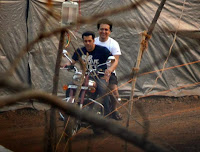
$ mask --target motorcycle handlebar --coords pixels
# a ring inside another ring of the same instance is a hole
[[[73,70],[75,68],[74,65],[67,65],[63,68],[65,68],[69,70]]]

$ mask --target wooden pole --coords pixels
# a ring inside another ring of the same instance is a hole
[[[57,134],[56,127],[57,129],[56,120],[56,110],[54,106],[51,106],[50,112],[51,113],[46,116],[48,116],[50,121],[48,122],[47,126],[48,132],[47,130],[48,135],[47,144],[44,146],[48,146],[45,149],[46,152],[54,152],[56,148]],[[59,46],[57,56],[56,62],[55,71],[53,79],[53,88],[52,93],[53,95],[57,95],[58,87],[59,75],[60,65],[62,57],[62,53],[64,44],[64,40],[65,32],[66,31],[62,30],[60,36]]]
[[[130,97],[129,108],[129,110],[126,126],[128,130],[129,125],[130,117],[132,113],[133,105],[133,101],[135,86],[137,78],[137,75],[140,68],[140,65],[143,53],[147,48],[148,44],[148,40],[149,40],[153,31],[153,29],[154,29],[161,12],[163,8],[166,1],[167,0],[162,0],[158,8],[154,17],[150,26],[149,27],[147,33],[145,30],[142,34],[142,37],[140,45],[140,49],[138,53],[136,64],[135,68],[133,68],[133,76],[131,92]],[[127,151],[127,142],[125,142],[125,151]]]

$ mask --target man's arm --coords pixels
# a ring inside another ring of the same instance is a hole
[[[72,59],[72,61],[71,65],[73,65],[77,62],[76,61]]]
[[[112,44],[111,45],[110,51],[113,55],[115,58],[115,62],[112,63],[114,64],[110,65],[112,66],[107,69],[111,72],[113,72],[115,69],[116,71],[117,65],[118,67],[119,58],[121,54],[120,47],[119,48],[119,43],[115,40],[111,38],[112,42],[111,40]]]
[[[116,69],[119,61],[119,55],[114,55],[115,59],[116,60],[112,62],[110,67],[109,68],[105,70],[105,73],[103,79],[107,80],[105,81],[108,82],[112,72]]]
[[[110,72],[111,73],[117,68],[119,60],[119,55],[114,55],[115,59],[115,61],[111,63],[111,65],[106,71]]]
[[[68,59],[67,63],[66,61],[64,65],[61,65],[61,67],[71,66],[72,65],[73,66],[76,62],[76,61],[72,59],[72,61],[71,63]]]

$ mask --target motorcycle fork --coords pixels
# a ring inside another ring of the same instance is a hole
[[[74,103],[76,101],[72,100],[74,99],[74,93],[73,89],[70,89],[69,98],[70,96],[70,103]]]
[[[80,108],[84,107],[83,106],[85,96],[86,90],[82,90],[81,93],[81,95]],[[88,86],[89,76],[87,75],[85,79],[84,86]]]

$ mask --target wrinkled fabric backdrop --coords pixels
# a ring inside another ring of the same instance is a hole
[[[135,96],[142,96],[152,94],[162,96],[173,96],[200,95],[199,83],[200,79],[200,31],[200,0],[167,0],[156,25],[148,45],[148,49],[144,53],[141,62],[140,68],[135,90]],[[0,68],[1,72],[5,72],[12,64],[13,60],[25,45],[37,38],[39,33],[53,30],[61,26],[60,22],[47,14],[47,5],[45,0],[0,0]],[[155,14],[160,3],[160,0],[154,0],[129,11],[113,15],[108,17],[114,24],[111,36],[119,42],[122,53],[117,70],[119,82],[120,90],[130,90],[131,84],[124,84],[133,77],[130,74],[135,65],[140,46],[141,36],[142,32],[147,30],[152,21]],[[34,89],[41,90],[50,93],[52,92],[54,71],[60,36],[58,34],[47,38],[34,45],[29,52],[25,54],[13,76],[14,80],[31,85]],[[108,10],[128,5],[135,1],[125,0],[95,0],[87,2],[81,2],[79,15],[86,17]],[[86,24],[71,30],[77,38],[76,40],[71,33],[71,41],[77,48],[83,45],[81,41],[81,33],[86,30],[92,30],[97,34],[96,22],[90,24]],[[15,109],[22,107],[34,107],[38,109],[46,109],[48,106],[34,102],[28,103],[20,103],[13,106],[5,107],[0,111]],[[62,85],[71,80],[72,73],[65,71],[60,71],[59,88],[58,95],[63,95]],[[53,1],[53,10],[60,18],[62,1]],[[193,38],[191,34],[176,33],[177,30],[181,30],[196,31],[197,38]],[[67,49],[72,54],[74,50],[71,44]],[[165,71],[150,72],[162,69],[167,68]],[[169,33],[164,29],[168,29],[174,32]]]

